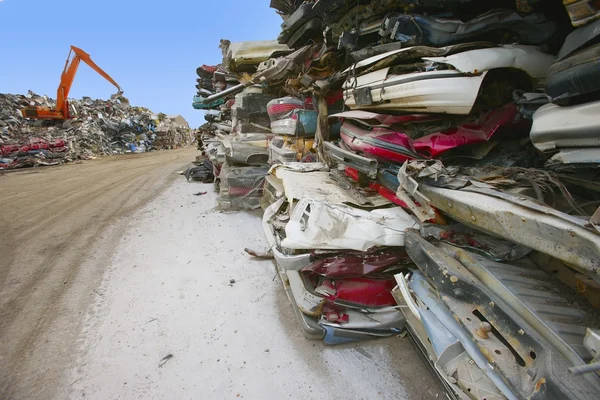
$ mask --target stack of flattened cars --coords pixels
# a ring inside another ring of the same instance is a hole
[[[308,137],[314,136],[316,129],[318,113],[312,109],[312,102],[309,100],[304,101],[294,97],[284,97],[270,101],[267,106],[267,112],[271,120],[271,129],[274,134],[281,135],[290,135]]]

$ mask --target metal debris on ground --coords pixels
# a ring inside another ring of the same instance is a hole
[[[159,363],[158,367],[160,368],[164,366],[168,361],[174,357],[172,354],[169,354],[165,356],[159,361]]]

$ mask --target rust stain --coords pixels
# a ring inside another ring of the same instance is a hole
[[[490,324],[485,322],[482,322],[479,327],[476,331],[476,333],[480,338],[484,339],[488,339],[489,337],[489,333],[490,333],[492,329]]]
[[[535,385],[534,392],[539,392],[546,384],[546,380],[544,376],[537,381]]]
[[[489,350],[485,347],[476,342],[477,346],[480,350],[484,356],[490,363],[494,363],[494,357],[490,354]]]
[[[521,342],[519,337],[515,336],[512,332],[502,330],[501,332],[500,332],[507,342],[511,345],[514,350],[524,361],[526,366],[531,366],[535,362],[530,358],[525,355],[528,354],[528,350],[526,350]],[[488,315],[486,317],[491,325],[496,326],[496,327],[500,326],[496,320]],[[521,333],[520,331],[517,331],[517,334],[521,335],[526,332]]]
[[[587,288],[587,286],[581,281],[576,281],[576,287],[579,293],[583,294],[586,292]]]

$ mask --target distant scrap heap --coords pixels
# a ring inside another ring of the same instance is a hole
[[[20,109],[26,106],[35,105],[53,106],[55,100],[30,92],[26,95],[0,94],[0,169],[6,169],[44,165],[52,165],[77,159],[87,159],[92,157],[128,153],[139,153],[153,150],[172,149],[190,144],[193,139],[193,133],[184,118],[179,115],[170,116],[160,113],[156,114],[146,108],[131,106],[116,99],[102,100],[84,97],[80,100],[72,99],[70,103],[77,113],[76,119],[57,121],[29,120],[22,117]]]

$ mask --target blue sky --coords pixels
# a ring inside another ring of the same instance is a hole
[[[215,64],[221,61],[219,39],[224,38],[233,41],[268,40],[277,38],[282,20],[269,6],[270,0],[173,0],[165,1],[143,0],[0,0],[0,93],[26,93],[30,89],[37,93],[55,97],[60,75],[71,44],[80,47],[91,55],[93,60],[119,83],[132,104],[147,107],[156,112],[183,115],[194,128],[204,122],[203,113],[193,109],[191,105],[195,91],[196,67],[202,64]],[[69,96],[79,98],[86,95],[95,98],[107,98],[117,90],[82,62]]]

